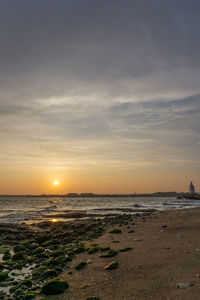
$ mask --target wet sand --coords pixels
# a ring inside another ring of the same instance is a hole
[[[121,228],[122,234],[110,234],[111,227],[100,237],[93,241],[101,247],[110,246],[113,250],[118,250],[128,247],[134,248],[126,252],[119,252],[114,258],[100,258],[100,251],[94,254],[82,253],[75,258],[70,264],[70,270],[74,272],[71,276],[66,272],[62,273],[61,278],[68,281],[70,287],[63,295],[57,296],[49,296],[48,299],[70,299],[85,300],[89,297],[95,296],[102,300],[119,299],[119,300],[134,299],[140,300],[144,299],[175,300],[200,300],[200,295],[200,208],[190,209],[178,210],[152,214],[143,218],[138,218],[128,224],[124,225],[120,227],[115,225],[113,228]],[[81,261],[86,261],[90,258],[91,262],[82,271],[74,271],[74,266]],[[104,270],[104,266],[109,262],[116,260],[119,264],[119,268],[115,270]],[[192,285],[183,289],[177,287],[177,283],[189,283]]]

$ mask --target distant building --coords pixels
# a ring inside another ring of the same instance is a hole
[[[192,182],[191,182],[189,186],[189,192],[192,194],[196,193],[195,192],[195,188]]]

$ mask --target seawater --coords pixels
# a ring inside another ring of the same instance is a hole
[[[181,199],[179,200],[173,197],[132,197],[84,197],[80,198],[74,197],[16,197],[12,196],[8,197],[0,196],[0,223],[11,222],[34,222],[43,220],[50,214],[68,212],[75,212],[80,211],[88,214],[92,214],[96,213],[102,215],[113,213],[124,213],[124,209],[129,210],[133,209],[135,210],[148,209],[165,210],[200,206],[200,201],[198,200]]]

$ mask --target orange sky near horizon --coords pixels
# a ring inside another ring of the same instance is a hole
[[[192,175],[194,178],[194,171],[188,172],[187,177],[182,178],[181,173],[175,172],[171,168],[171,173],[168,173],[166,169],[160,171],[159,176],[153,169],[149,169],[130,171],[119,171],[119,170],[104,172],[101,168],[101,172],[95,171],[95,170],[75,172],[72,171],[68,173],[63,172],[47,173],[22,173],[16,174],[16,173],[0,175],[0,180],[1,184],[0,189],[0,194],[40,194],[44,193],[51,194],[60,194],[73,192],[80,193],[89,192],[102,194],[100,193],[149,193],[161,191],[168,191],[187,192]],[[198,191],[198,172],[195,179],[193,182]],[[59,184],[55,186],[54,183],[55,180],[59,181]]]

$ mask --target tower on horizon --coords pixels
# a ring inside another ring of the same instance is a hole
[[[195,188],[192,182],[192,180],[189,186],[189,191],[192,195],[193,194],[195,193]]]

